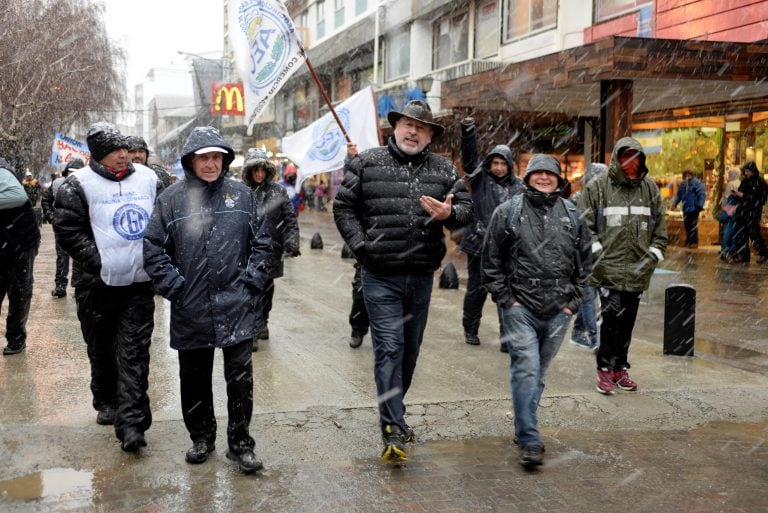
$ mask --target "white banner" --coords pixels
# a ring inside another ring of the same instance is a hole
[[[320,173],[342,169],[346,155],[346,138],[330,112],[307,127],[282,139],[282,153],[286,155],[299,166],[296,185],[298,190],[303,181],[308,177]],[[371,87],[366,87],[337,106],[335,110],[351,141],[357,145],[359,151],[379,146],[378,125]]]
[[[56,132],[52,148],[51,161],[52,166],[64,167],[68,162],[74,158],[80,158],[87,165],[90,159],[90,152],[86,143],[77,140]]]
[[[240,73],[243,78],[246,116],[249,124],[263,111],[269,101],[285,83],[291,75],[299,69],[305,58],[304,50],[297,36],[295,26],[281,0],[233,0],[229,6],[229,27],[230,43],[234,51]]]

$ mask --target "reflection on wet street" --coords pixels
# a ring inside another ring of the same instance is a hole
[[[215,360],[214,397],[220,430],[208,463],[189,466],[183,456],[191,444],[181,418],[176,352],[168,348],[169,303],[157,298],[150,371],[150,396],[154,422],[147,434],[148,446],[136,455],[122,452],[112,427],[96,425],[89,387],[89,368],[71,291],[63,300],[50,297],[54,266],[52,236],[46,228],[35,271],[36,279],[27,351],[0,361],[0,512],[80,511],[204,512],[217,511],[303,512],[508,511],[575,512],[603,510],[684,512],[767,511],[768,493],[765,488],[768,417],[767,335],[764,320],[768,267],[726,265],[708,248],[695,252],[671,248],[658,279],[641,304],[631,355],[639,392],[606,397],[594,392],[594,355],[566,344],[551,366],[539,414],[546,447],[545,467],[533,474],[521,471],[512,437],[508,355],[499,353],[493,306],[487,302],[478,346],[467,346],[460,335],[460,315],[466,271],[464,257],[450,249],[445,262],[454,262],[463,281],[460,290],[435,289],[419,365],[408,399],[408,420],[418,434],[408,463],[396,470],[381,463],[369,336],[358,350],[348,346],[352,264],[340,258],[341,244],[327,215],[302,213],[302,257],[286,262],[286,276],[277,281],[270,336],[254,355],[254,415],[251,428],[265,471],[245,477],[226,458],[226,398],[220,353]],[[664,290],[671,280],[697,288],[695,358],[663,356]],[[323,236],[325,250],[309,250],[309,240],[316,231]]]

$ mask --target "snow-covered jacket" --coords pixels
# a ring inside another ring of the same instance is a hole
[[[33,207],[11,167],[4,159],[0,158],[0,258],[17,257],[20,253],[38,244],[40,240],[40,233]]]
[[[363,151],[345,166],[345,175],[333,205],[334,219],[340,234],[359,262],[373,272],[387,274],[432,272],[438,268],[446,251],[443,227],[453,230],[463,227],[471,220],[472,206],[468,193],[464,189],[457,171],[449,160],[433,153],[427,149],[416,155],[405,154],[397,148],[394,138],[390,137],[387,145]],[[451,217],[441,222],[434,220],[420,205],[419,199],[423,194],[444,201],[449,194],[453,194]]]
[[[691,177],[691,180],[683,180],[680,185],[673,206],[676,207],[681,201],[683,205],[683,213],[689,213],[700,212],[704,207],[706,196],[705,188],[702,182],[696,177]]]
[[[272,241],[272,247],[271,278],[282,277],[284,272],[283,259],[284,250],[298,256],[300,245],[300,238],[298,220],[292,203],[284,187],[271,181],[277,173],[274,166],[268,161],[259,162],[266,172],[266,180],[258,186],[254,181],[251,171],[252,167],[247,160],[242,173],[243,182],[252,189],[259,205],[261,206],[267,218],[268,228]]]
[[[140,164],[129,164],[126,172],[120,178],[97,162],[93,160],[88,165],[71,173],[60,186],[54,200],[53,224],[57,242],[73,258],[73,273],[72,282],[74,287],[126,286],[136,282],[148,282],[151,278],[145,273],[142,251],[142,238],[154,206],[158,184],[156,175],[152,170]]]
[[[495,210],[489,224],[483,249],[482,266],[483,284],[491,295],[494,302],[505,307],[511,307],[514,302],[519,302],[534,313],[543,317],[551,317],[567,307],[575,313],[581,303],[591,268],[591,244],[590,235],[585,223],[579,222],[574,206],[555,192],[547,195],[528,186],[523,193],[518,216],[512,214],[516,200],[506,201]]]
[[[509,147],[505,145],[496,145],[480,163],[477,149],[477,142],[476,129],[474,123],[462,123],[461,130],[461,152],[462,168],[468,173],[467,178],[471,192],[471,196],[473,207],[473,218],[470,224],[465,228],[460,248],[466,253],[475,256],[480,255],[487,226],[496,207],[503,203],[514,195],[522,192],[525,188],[523,182],[515,174],[513,154]],[[509,168],[509,173],[501,178],[496,177],[490,170],[490,165],[493,157],[501,157],[506,161]]]
[[[664,206],[657,186],[648,175],[643,149],[638,141],[628,136],[619,140],[614,148],[608,172],[589,182],[579,200],[579,208],[591,234],[594,265],[590,285],[597,287],[603,287],[622,291],[637,292],[647,290],[656,265],[663,260],[667,244],[667,235]],[[622,150],[632,149],[640,152],[640,165],[637,179],[629,179],[622,169],[618,156]]]
[[[178,350],[231,346],[249,339],[264,326],[262,311],[259,299],[270,274],[271,245],[265,219],[251,190],[242,183],[224,178],[235,154],[214,128],[202,127],[193,130],[182,151],[182,165],[186,178],[166,189],[159,197],[144,238],[144,254],[147,272],[153,279],[156,291],[171,302],[170,346]],[[227,150],[221,175],[213,182],[206,182],[195,175],[191,166],[191,158],[196,150],[217,145]]]

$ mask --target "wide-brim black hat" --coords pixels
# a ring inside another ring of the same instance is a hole
[[[432,128],[434,137],[440,136],[444,133],[445,129],[442,125],[434,122],[432,113],[428,103],[422,100],[414,100],[407,103],[402,112],[395,111],[391,111],[387,114],[387,118],[391,126],[394,128],[397,121],[403,116],[408,117],[428,125]]]

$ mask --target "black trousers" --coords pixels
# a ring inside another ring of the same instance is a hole
[[[264,317],[265,329],[268,322],[271,309],[272,309],[274,293],[274,279],[270,279],[266,282],[264,290],[261,296],[262,311],[263,319]]]
[[[9,347],[18,347],[24,344],[27,338],[26,323],[28,319],[33,291],[33,272],[34,260],[37,254],[38,247],[35,245],[20,253],[12,256],[0,258],[0,310],[7,294],[8,300],[8,306],[6,324],[6,337]]]
[[[68,282],[68,278],[70,263],[70,257],[60,246],[57,241],[55,245],[56,257],[55,284],[56,288],[66,289]]]
[[[93,407],[97,410],[116,407],[115,433],[121,441],[128,430],[135,430],[143,433],[151,426],[152,418],[149,398],[147,394],[150,358],[149,352],[154,324],[154,294],[151,281],[124,286],[117,286],[86,288],[76,288],[75,293],[77,312],[88,353],[91,369],[91,389],[93,396]]]
[[[361,267],[357,262],[354,264],[355,272],[352,283],[352,305],[349,317],[349,322],[353,336],[363,336],[367,334],[369,329],[369,319],[367,310],[365,305],[362,287],[361,272]]]
[[[468,272],[467,289],[464,297],[462,322],[465,334],[477,336],[481,322],[483,307],[487,297],[487,292],[481,283],[481,255],[475,255],[467,254],[467,268]]]
[[[602,322],[600,336],[600,344],[596,357],[598,368],[606,368],[619,371],[623,366],[629,368],[628,355],[633,330],[635,323],[640,301],[641,293],[621,291],[612,289],[600,288]]]
[[[212,379],[214,356],[214,347],[205,349],[183,350],[178,351],[182,411],[185,425],[193,442],[203,441],[215,443],[217,425],[214,411],[212,387]],[[254,447],[255,443],[249,432],[253,402],[252,340],[247,340],[223,349],[224,366],[227,394],[228,423],[227,437],[229,448],[237,454]]]
[[[698,230],[699,210],[694,212],[688,212],[684,213],[684,227],[686,231],[686,244],[698,244],[699,239],[698,234]]]

